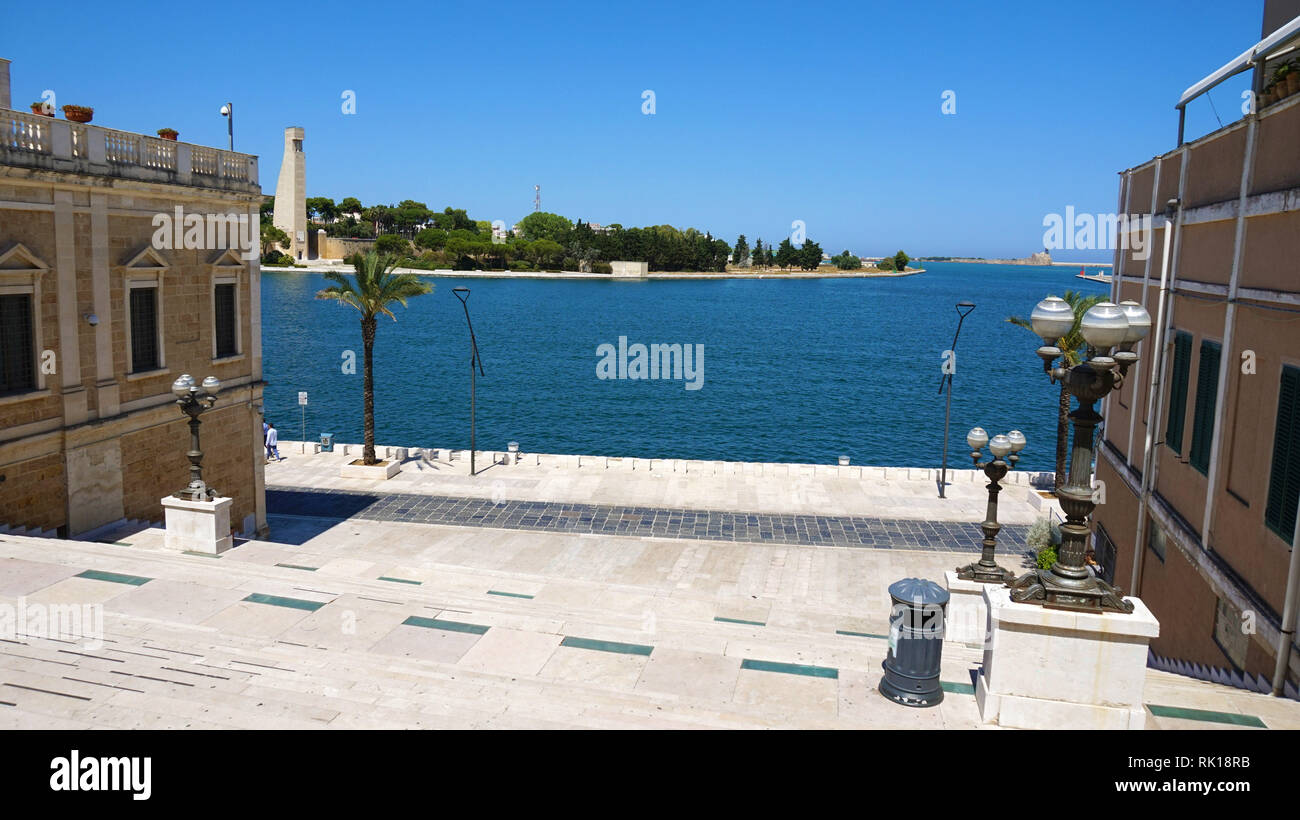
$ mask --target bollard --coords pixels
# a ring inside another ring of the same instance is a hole
[[[938,705],[943,699],[940,673],[945,617],[949,594],[942,586],[931,581],[915,578],[904,578],[888,587],[892,602],[887,656],[883,664],[884,672],[879,688],[882,695],[906,706],[925,707]]]

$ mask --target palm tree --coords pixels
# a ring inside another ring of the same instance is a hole
[[[351,279],[343,274],[331,271],[324,274],[325,279],[336,283],[316,293],[317,299],[331,299],[355,308],[360,312],[364,354],[363,402],[364,432],[363,465],[378,464],[375,454],[374,439],[373,349],[379,314],[385,315],[397,321],[389,305],[396,302],[406,307],[408,298],[432,292],[434,287],[414,274],[393,272],[401,261],[400,257],[379,254],[372,250],[364,255],[358,254],[353,257],[355,273]]]
[[[1063,351],[1064,367],[1069,367],[1083,362],[1082,352],[1086,345],[1080,327],[1083,316],[1093,306],[1107,299],[1104,295],[1085,295],[1068,289],[1062,298],[1072,307],[1074,314],[1074,323],[1070,332],[1056,344]],[[1070,410],[1070,395],[1062,383],[1060,390],[1057,424],[1056,465],[1054,488],[1058,492],[1065,484],[1068,447],[1068,417]],[[1009,316],[1006,321],[1032,331],[1030,320]]]

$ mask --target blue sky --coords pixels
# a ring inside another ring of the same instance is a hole
[[[9,7],[0,55],[12,59],[14,106],[21,107],[54,89],[58,103],[94,106],[96,124],[152,134],[161,126],[179,129],[183,141],[225,147],[226,126],[217,109],[228,100],[235,103],[235,148],[259,155],[263,190],[273,194],[286,125],[306,127],[308,196],[356,196],[367,204],[413,198],[434,207],[464,207],[477,219],[516,221],[531,209],[534,183],[541,184],[543,209],[604,224],[696,226],[734,242],[737,233],[778,241],[797,219],[828,252],[1020,256],[1040,249],[1047,213],[1115,211],[1119,171],[1175,147],[1178,94],[1259,39],[1263,1],[1149,3],[954,2],[734,3],[308,3],[132,3],[129,11],[104,3],[65,3],[56,16],[36,2]],[[1239,118],[1243,77],[1210,97],[1224,123]],[[1218,127],[1204,98],[1189,107],[1189,135]],[[1110,261],[1110,252],[1060,252],[1056,258]],[[956,114],[940,111],[946,89],[956,93]],[[342,93],[356,94],[356,114],[342,114]],[[644,90],[655,92],[655,114],[642,114]]]

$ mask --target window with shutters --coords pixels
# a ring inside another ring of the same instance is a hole
[[[1174,453],[1181,454],[1183,449],[1183,438],[1189,377],[1192,340],[1191,334],[1179,330],[1174,340],[1174,359],[1172,368],[1169,412],[1166,430],[1165,443]]]
[[[155,287],[131,287],[129,294],[131,357],[131,373],[139,373],[160,369],[158,313],[157,296],[159,290]]]
[[[1266,525],[1289,543],[1293,541],[1296,519],[1297,505],[1300,501],[1300,368],[1285,366],[1282,371],[1269,486],[1265,516]]]
[[[220,358],[238,355],[237,295],[235,283],[219,283],[214,286],[214,297],[215,357]]]
[[[1194,423],[1190,455],[1190,464],[1203,474],[1208,474],[1213,438],[1221,349],[1219,344],[1205,339],[1201,345],[1198,370],[1198,377],[1194,416]]]
[[[1095,525],[1094,550],[1095,559],[1100,569],[1099,576],[1108,583],[1113,583],[1117,556],[1116,548],[1102,524],[1098,521]]]
[[[0,396],[33,390],[37,388],[32,298],[30,294],[0,295]]]

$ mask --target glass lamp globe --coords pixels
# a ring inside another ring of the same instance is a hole
[[[1123,310],[1129,324],[1129,330],[1124,340],[1125,344],[1134,344],[1142,340],[1149,333],[1151,326],[1151,318],[1147,310],[1140,304],[1132,300],[1127,300],[1120,303],[1119,307]]]
[[[1071,331],[1074,325],[1074,312],[1068,303],[1059,297],[1049,296],[1037,304],[1031,314],[1031,324],[1033,331],[1043,339],[1047,345],[1051,345]]]
[[[213,376],[207,376],[202,383],[203,392],[210,396],[216,396],[219,392],[222,386],[220,380]]]
[[[1013,430],[1005,434],[1011,445],[1012,452],[1019,452],[1026,446],[1027,442],[1026,438],[1022,432],[1017,430]]]
[[[968,432],[967,443],[973,451],[980,451],[989,441],[989,436],[983,428],[977,427]]]
[[[1111,302],[1101,302],[1091,308],[1085,313],[1080,326],[1082,334],[1086,342],[1093,347],[1103,350],[1120,345],[1125,341],[1130,329],[1128,320],[1123,309]]]
[[[1013,445],[1007,435],[999,434],[990,439],[989,448],[995,457],[1000,459],[1009,454],[1012,450]]]
[[[172,392],[179,398],[184,398],[190,394],[190,390],[194,384],[193,378],[189,374],[185,374],[174,380],[172,387]]]

